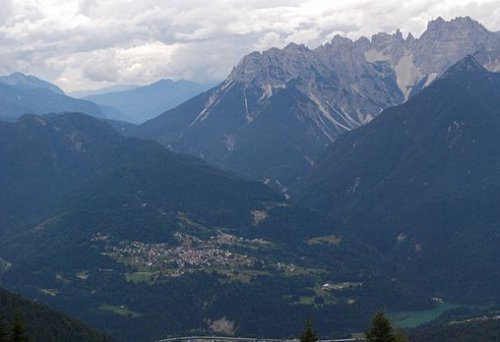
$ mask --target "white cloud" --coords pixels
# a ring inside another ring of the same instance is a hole
[[[400,27],[404,34],[410,32],[418,35],[424,30],[428,21],[438,16],[448,19],[468,15],[480,21],[488,28],[495,31],[500,30],[500,0],[383,0],[376,2],[365,0],[215,0],[209,1],[189,0],[0,0],[2,8],[0,15],[0,73],[19,71],[33,74],[55,82],[67,90],[102,87],[118,83],[146,83],[165,77],[210,81],[223,79],[243,55],[254,50],[264,50],[273,46],[282,47],[292,41],[314,47],[331,39],[336,32],[356,39],[362,35],[369,36],[380,31],[391,32]]]

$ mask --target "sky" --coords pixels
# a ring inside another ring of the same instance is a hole
[[[500,0],[310,0],[36,0],[0,0],[0,75],[18,71],[36,76],[55,83],[67,91],[97,89],[118,84],[146,84],[162,78],[185,79],[201,82],[212,82],[224,79],[243,56],[255,50],[261,51],[273,47],[285,47],[289,42],[302,43],[311,48],[330,41],[337,33],[353,39],[374,34],[381,31],[391,33],[400,28],[404,35],[411,31],[417,37],[425,30],[428,21],[440,16],[447,20],[460,16],[471,16],[492,31],[500,31]]]

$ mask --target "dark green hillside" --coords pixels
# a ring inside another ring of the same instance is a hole
[[[0,157],[2,161],[2,169],[0,173],[1,198],[0,215],[4,221],[2,229],[6,229],[10,224],[18,224],[32,217],[58,209],[61,204],[65,202],[63,196],[78,188],[91,171],[92,167],[92,159],[101,146],[119,139],[119,135],[110,129],[108,125],[86,116],[69,114],[61,117],[55,116],[51,119],[32,115],[26,115],[21,118],[18,123],[6,123],[0,122]],[[82,126],[81,130],[76,130],[75,125]]]
[[[366,242],[370,243],[399,265],[393,270],[396,277],[402,276],[435,296],[454,302],[476,302],[487,303],[500,300],[500,291],[497,285],[500,265],[497,247],[500,242],[500,75],[485,71],[470,55],[448,70],[444,76],[405,104],[387,110],[370,124],[344,136],[332,145],[322,162],[295,187],[295,198],[312,207],[328,212],[337,224],[350,230]]]
[[[5,164],[0,176],[6,206],[2,206],[3,215],[12,216],[19,211],[24,217],[28,212],[43,208],[65,207],[72,208],[79,206],[87,209],[128,204],[141,207],[143,198],[151,201],[150,206],[163,206],[164,211],[180,211],[192,214],[214,224],[220,224],[223,219],[227,225],[239,225],[250,222],[250,208],[258,209],[263,202],[282,201],[281,197],[275,194],[260,183],[241,180],[234,176],[223,173],[192,157],[174,154],[155,143],[133,139],[123,139],[108,125],[81,114],[67,114],[52,117],[24,116],[17,124],[1,123],[1,159]]]
[[[35,341],[44,342],[56,341],[93,342],[98,342],[113,341],[115,340],[97,332],[89,328],[79,321],[73,320],[62,314],[51,309],[47,306],[31,302],[19,296],[4,290],[0,288],[0,315],[5,323],[13,321],[15,316],[18,315],[25,330],[28,337]]]
[[[353,239],[347,231],[339,231],[320,213],[294,205],[259,182],[249,181],[219,170],[194,157],[172,153],[157,143],[118,135],[108,124],[81,114],[69,114],[54,116],[25,116],[16,123],[0,123],[0,158],[5,166],[0,171],[0,219],[1,284],[33,299],[49,304],[121,339],[133,341],[153,340],[172,335],[199,333],[219,333],[267,336],[294,336],[306,313],[320,317],[318,328],[325,335],[344,335],[361,328],[371,313],[379,307],[398,309],[426,307],[430,304],[430,299],[415,287],[392,281],[385,270],[391,268],[372,248]],[[274,317],[290,317],[277,329]]]
[[[483,321],[459,322],[453,324],[433,325],[423,327],[410,332],[410,342],[444,341],[467,342],[500,341],[500,322],[497,318]]]
[[[191,113],[197,114],[201,110],[194,108],[197,103],[203,105],[206,94],[193,99],[173,110],[140,126],[137,131],[141,136],[156,138],[163,143],[172,145],[175,149],[195,155],[202,151],[204,158],[218,166],[260,179],[277,179],[286,185],[311,166],[304,156],[305,151],[309,151],[311,160],[321,155],[327,142],[316,136],[311,136],[312,127],[304,127],[305,116],[300,111],[312,110],[316,105],[295,88],[302,85],[301,81],[292,81],[288,88],[276,92],[272,100],[260,105],[260,116],[255,121],[241,129],[237,129],[243,118],[234,114],[245,110],[242,85],[235,85],[218,105],[216,113],[212,113],[217,118],[203,121],[193,126],[188,126],[196,117],[183,124],[189,127],[180,133],[177,142],[168,133],[175,130],[178,125],[170,125],[180,114],[184,120],[189,120]],[[229,136],[235,130],[239,131],[234,137],[234,147],[229,139],[226,148],[222,149],[221,130]],[[251,92],[245,92],[249,103],[257,102],[260,94]],[[153,134],[151,134],[163,126],[163,131]]]
[[[442,315],[434,322],[409,330],[408,333],[411,342],[438,341],[458,341],[462,342],[497,341],[500,339],[500,320],[499,311],[494,308],[467,308],[456,309]]]

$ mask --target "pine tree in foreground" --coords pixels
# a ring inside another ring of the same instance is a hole
[[[16,315],[14,321],[12,325],[12,329],[10,341],[15,342],[27,342],[29,341],[28,337],[27,337],[23,326],[20,319],[19,315]]]
[[[8,326],[3,319],[2,315],[1,317],[0,315],[0,342],[10,342],[9,335],[9,331]]]
[[[389,319],[385,315],[382,311],[378,311],[375,315],[372,320],[371,326],[367,332],[366,337],[367,341],[374,342],[406,342],[408,341],[406,337],[402,331],[395,333],[391,323]]]
[[[318,337],[314,330],[312,322],[309,318],[305,323],[305,327],[303,332],[301,333],[300,338],[300,342],[313,342],[318,341]]]

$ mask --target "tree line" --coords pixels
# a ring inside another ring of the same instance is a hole
[[[371,342],[408,342],[408,339],[402,330],[398,329],[394,329],[391,322],[381,310],[372,317],[371,325],[365,334],[365,340]],[[305,324],[304,329],[300,336],[300,342],[315,342],[320,339],[314,329],[312,320],[308,319]]]
[[[24,325],[22,323],[19,315],[16,315],[12,322],[8,323],[0,316],[0,342],[26,342],[31,341],[26,334]]]

